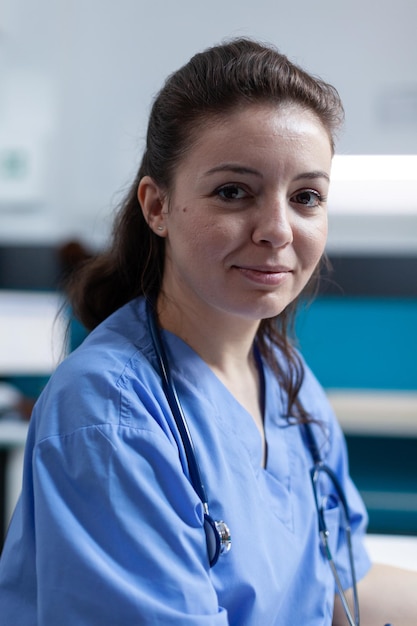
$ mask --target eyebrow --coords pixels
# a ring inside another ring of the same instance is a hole
[[[255,169],[249,167],[236,164],[232,163],[226,163],[214,167],[209,170],[205,173],[205,176],[209,176],[216,173],[228,171],[233,172],[239,174],[249,174],[254,175],[260,178],[264,178],[261,172]],[[308,172],[304,172],[298,175],[294,179],[294,181],[305,179],[314,180],[318,178],[323,178],[329,182],[330,182],[330,178],[328,174],[324,171],[320,170],[315,170]]]
[[[330,176],[325,172],[321,170],[316,170],[314,171],[302,173],[296,176],[294,180],[296,181],[302,179],[308,179],[313,180],[319,178],[323,178],[329,182],[330,182]]]
[[[244,166],[232,163],[226,163],[219,165],[212,168],[205,173],[205,176],[209,176],[216,173],[221,172],[230,171],[239,174],[251,174],[262,178],[262,174],[258,170]]]

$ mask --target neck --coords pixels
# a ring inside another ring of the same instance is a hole
[[[261,381],[253,349],[254,340],[259,326],[259,322],[212,311],[208,314],[195,309],[191,306],[180,307],[177,303],[160,294],[157,305],[157,310],[159,322],[162,327],[175,334],[188,344],[202,358],[230,392],[240,403],[253,418],[261,436],[262,456],[265,463],[266,448],[263,424],[263,407]]]
[[[179,337],[195,350],[206,363],[218,372],[223,372],[224,375],[231,374],[236,370],[242,372],[242,367],[253,367],[253,344],[259,325],[258,320],[249,320],[222,312],[212,311],[208,314],[190,306],[183,307],[161,294],[158,300],[157,307],[158,319],[161,326]]]

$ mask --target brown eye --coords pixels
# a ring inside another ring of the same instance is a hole
[[[231,185],[226,185],[222,187],[217,190],[217,194],[222,198],[226,200],[237,200],[245,198],[247,195],[243,189],[237,185],[233,185],[229,184]]]
[[[303,190],[298,192],[293,196],[291,197],[291,201],[309,207],[317,207],[323,200],[322,196],[318,192],[314,190]]]

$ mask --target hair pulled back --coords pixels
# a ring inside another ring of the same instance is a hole
[[[116,216],[110,247],[84,265],[76,274],[67,289],[75,314],[88,329],[92,329],[118,308],[136,296],[156,297],[161,287],[164,261],[164,240],[153,233],[143,216],[137,196],[138,184],[145,175],[149,175],[168,194],[172,186],[177,165],[192,146],[195,137],[206,122],[248,105],[262,103],[280,106],[293,103],[315,113],[327,132],[333,149],[335,134],[343,120],[343,108],[337,91],[330,85],[304,71],[270,45],[265,45],[249,39],[236,39],[221,45],[215,46],[193,56],[189,62],[169,77],[154,101],[149,118],[145,150],[138,173]],[[257,339],[261,352],[268,357],[270,342],[279,346],[290,364],[290,374],[282,382],[289,393],[290,406],[295,399],[302,379],[301,364],[288,339],[289,326],[293,320],[295,308],[294,302],[275,320],[265,320],[261,323]]]

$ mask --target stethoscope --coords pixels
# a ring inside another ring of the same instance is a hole
[[[306,423],[302,425],[306,434],[307,444],[312,456],[314,464],[310,472],[318,518],[320,535],[325,555],[330,565],[348,622],[350,626],[360,626],[358,596],[351,538],[350,519],[348,504],[343,490],[337,477],[331,468],[322,461],[317,443],[310,424]],[[232,544],[230,531],[226,523],[221,520],[216,520],[210,515],[207,496],[200,470],[194,445],[170,369],[168,360],[157,321],[154,303],[147,299],[146,304],[146,312],[152,342],[157,358],[162,379],[163,389],[171,410],[184,450],[188,467],[190,482],[202,503],[204,512],[204,529],[206,538],[207,550],[210,568],[216,564],[220,556],[228,553]],[[325,520],[325,500],[319,499],[319,479],[324,473],[330,481],[340,501],[345,520],[345,527],[351,572],[353,593],[353,612],[349,606],[332,555],[329,543],[329,533]]]
[[[186,458],[191,483],[202,503],[204,512],[204,529],[206,538],[207,550],[210,568],[216,564],[220,555],[228,552],[231,547],[231,535],[227,524],[221,520],[216,520],[210,515],[207,497],[190,431],[181,405],[171,373],[167,356],[164,347],[155,312],[154,306],[148,299],[146,303],[147,315],[151,338],[158,361],[162,379],[163,388],[182,442]]]

